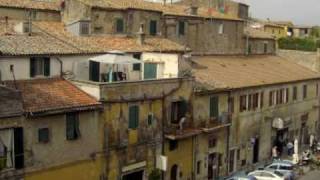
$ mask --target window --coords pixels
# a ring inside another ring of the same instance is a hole
[[[172,151],[178,148],[178,141],[176,140],[169,140],[169,150]]]
[[[19,127],[20,128],[13,128],[1,129],[0,132],[0,145],[2,152],[1,150],[0,157],[0,170],[5,169],[13,168],[18,169],[22,169],[24,166],[24,149],[23,144],[24,146],[23,139],[23,128]]]
[[[217,143],[217,139],[214,137],[209,137],[208,144],[209,148],[212,148],[216,147]]]
[[[248,95],[248,110],[250,111],[252,108],[252,95],[250,95],[252,94]]]
[[[303,85],[303,99],[307,98],[307,85]]]
[[[293,88],[293,94],[292,98],[293,100],[297,100],[297,87],[295,85]]]
[[[67,140],[75,140],[79,138],[80,137],[79,120],[79,114],[77,113],[67,113],[66,116],[66,136]]]
[[[255,93],[254,95],[253,93],[253,97],[252,108],[253,110],[257,109],[259,105],[259,93]]]
[[[149,30],[150,35],[155,36],[157,33],[157,21],[155,20],[151,20],[149,26],[150,29]]]
[[[274,91],[270,91],[269,94],[269,106],[271,106],[275,105],[275,98],[276,92]]]
[[[185,35],[185,22],[183,21],[179,21],[178,26],[178,35]]]
[[[275,170],[277,169],[277,165],[273,165],[268,168]]]
[[[279,169],[282,170],[293,170],[293,166],[282,165],[281,164]]]
[[[316,98],[318,96],[319,92],[319,84],[317,82],[316,87]]]
[[[286,88],[285,90],[284,99],[284,103],[288,103],[289,101],[289,88]]]
[[[136,129],[138,127],[139,121],[139,106],[137,105],[131,105],[133,106],[129,106],[129,129]]]
[[[219,116],[219,101],[218,97],[210,97],[210,105],[209,103],[210,110],[210,114],[209,114],[211,118],[218,118]]]
[[[144,63],[144,79],[156,79],[157,77],[157,64],[155,63]]]
[[[178,124],[181,118],[184,117],[185,117],[185,115],[187,111],[187,105],[186,101],[175,101],[177,102],[172,102],[171,105],[171,123],[176,124]]]
[[[38,141],[41,143],[45,143],[49,142],[49,129],[47,128],[40,128],[38,131]]]
[[[220,23],[218,29],[218,34],[223,34],[224,32],[224,24],[222,23]]]
[[[80,22],[80,35],[88,35],[89,33],[89,23],[87,22]]]
[[[229,112],[232,113],[234,112],[234,98],[232,97],[230,97],[228,101],[229,103]]]
[[[98,62],[93,61],[89,61],[89,80],[92,81],[99,82],[100,80],[100,63]]]
[[[45,76],[50,76],[50,58],[48,57],[31,57],[30,60],[30,77]]]
[[[141,64],[139,63],[135,64],[133,64],[133,71],[141,71]],[[140,61],[141,57],[141,54],[135,54],[132,56],[136,59],[139,59]]]
[[[123,33],[124,31],[124,20],[121,18],[117,18],[116,21],[116,33]]]
[[[266,41],[264,44],[264,53],[266,54],[268,51],[268,43]]]
[[[148,116],[148,120],[147,118],[148,124],[150,127],[152,125],[154,120],[154,116],[153,113],[149,113]]]
[[[260,95],[260,108],[262,109],[263,108],[264,100],[264,92],[261,92]]]
[[[247,96],[246,95],[242,95],[241,97],[240,95],[240,112],[242,112],[246,110],[247,108]]]
[[[197,161],[197,174],[200,174],[201,172],[201,160]]]

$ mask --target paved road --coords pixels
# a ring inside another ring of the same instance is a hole
[[[298,179],[301,180],[320,180],[320,171],[319,170],[315,170],[315,171],[308,172],[307,174],[300,178]]]

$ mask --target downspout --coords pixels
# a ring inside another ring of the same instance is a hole
[[[227,116],[228,120],[228,123],[230,123],[230,126],[227,127],[227,140],[226,153],[226,157],[227,161],[226,166],[227,174],[229,174],[229,165],[230,161],[229,152],[230,144],[229,146],[230,140],[230,129],[232,125],[232,118],[230,105],[230,101],[229,101],[231,97],[231,91],[228,91],[228,118]]]
[[[60,77],[64,76],[63,75],[63,62],[59,57],[55,57],[56,59],[60,64]]]
[[[162,132],[161,130],[162,135],[162,139],[161,154],[164,155],[165,155],[165,135],[164,130],[166,129],[164,129],[166,118],[165,100],[165,94],[163,91],[162,100],[161,98],[162,102],[162,117],[163,115],[162,120]],[[165,171],[162,170],[161,173],[162,180],[166,179],[165,178]],[[168,167],[167,168],[168,170]]]

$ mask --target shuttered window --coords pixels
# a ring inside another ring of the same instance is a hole
[[[124,31],[124,20],[120,18],[117,18],[116,21],[116,33],[123,33]]]
[[[307,85],[303,85],[303,99],[307,98]]]
[[[137,105],[133,105],[129,107],[129,129],[136,129],[138,127],[139,121],[139,106]]]
[[[38,141],[41,143],[45,143],[49,142],[49,129],[47,128],[40,128],[38,131]]]
[[[79,138],[80,137],[79,120],[79,114],[77,113],[67,113],[66,116],[66,136],[67,140],[74,140]]]
[[[178,26],[178,34],[181,35],[185,35],[185,22],[183,21],[179,21]]]
[[[210,97],[210,106],[209,104],[210,108],[210,117],[217,118],[219,117],[219,101],[218,97]]]
[[[295,85],[293,88],[293,95],[292,99],[295,100],[297,100],[297,87]]]
[[[157,21],[153,20],[151,20],[149,26],[150,29],[149,30],[150,35],[151,35],[155,36],[157,33]]]
[[[50,58],[48,57],[31,57],[30,60],[30,77],[45,76],[50,76]]]
[[[145,63],[144,66],[144,79],[156,79],[157,77],[157,64],[153,63]]]

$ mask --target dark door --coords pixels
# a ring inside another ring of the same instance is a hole
[[[213,154],[209,154],[208,159],[208,180],[212,180],[218,177],[219,171],[218,172],[219,168],[218,170],[219,164],[219,155],[216,153],[211,153]]]
[[[100,70],[100,64],[99,62],[89,61],[89,80],[97,82],[99,82]]]
[[[153,63],[145,63],[144,66],[144,79],[156,79],[157,75],[157,64]]]
[[[139,171],[128,174],[123,176],[122,179],[123,180],[143,180],[143,170],[141,171]]]
[[[235,157],[234,159],[235,155],[235,150],[231,150],[229,156],[229,171],[230,173],[235,171],[235,167],[234,169],[235,165]]]
[[[171,169],[170,176],[170,180],[177,180],[178,170],[178,166],[177,165],[173,165]]]
[[[257,163],[259,160],[259,138],[256,138],[255,141],[253,149],[253,163]]]
[[[15,164],[15,168],[18,169],[22,169],[24,166],[24,154],[23,137],[23,128],[15,128],[14,131],[14,146]]]

